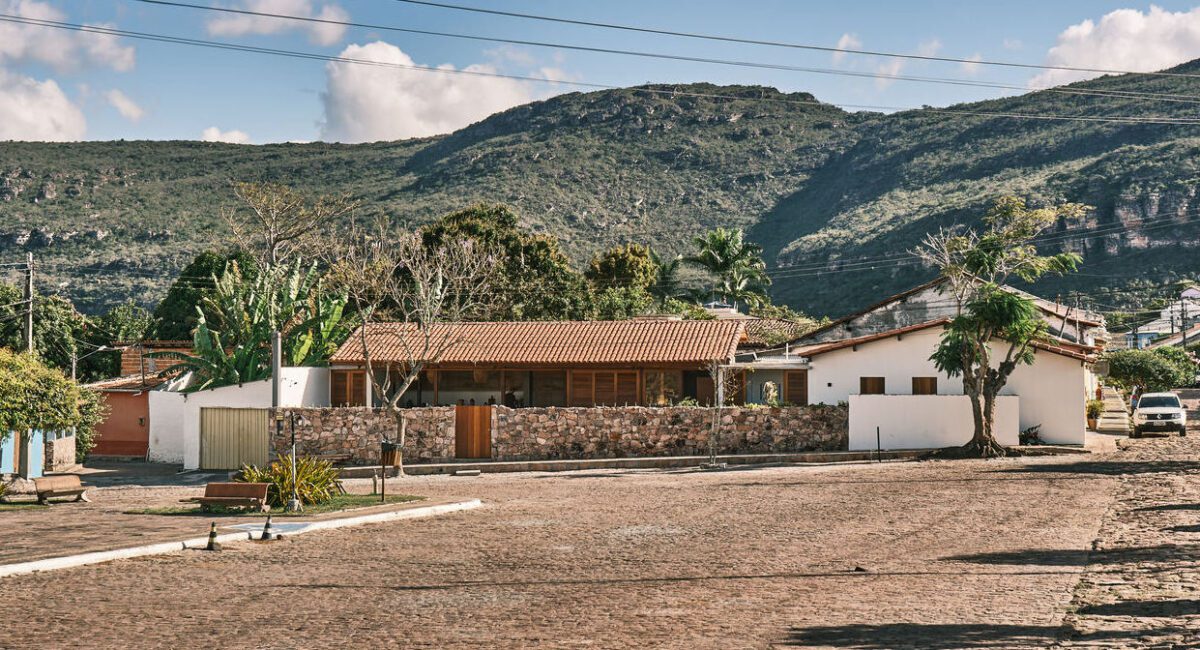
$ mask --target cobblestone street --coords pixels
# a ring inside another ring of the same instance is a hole
[[[1128,452],[1010,460],[748,469],[711,473],[692,471],[625,471],[407,478],[394,488],[431,497],[481,497],[489,504],[480,510],[428,519],[323,532],[265,545],[235,544],[218,554],[188,552],[4,579],[0,646],[345,647],[350,644],[410,647],[740,647],[933,648],[1164,647],[1187,642],[1200,600],[1193,590],[1200,539],[1195,473],[1200,452],[1194,437],[1138,440]]]

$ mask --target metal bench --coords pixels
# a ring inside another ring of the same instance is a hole
[[[219,482],[206,484],[204,496],[186,499],[182,501],[199,503],[202,511],[208,512],[215,506],[227,508],[249,508],[267,512],[271,507],[267,504],[269,483]]]
[[[87,488],[82,485],[78,475],[52,475],[36,478],[34,482],[38,503],[46,504],[49,498],[74,496],[76,501],[90,502],[86,495]]]

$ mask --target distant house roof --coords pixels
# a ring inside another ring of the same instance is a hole
[[[98,391],[107,392],[139,392],[156,388],[170,380],[170,377],[161,377],[154,375],[148,375],[134,374],[100,381],[88,385],[88,387]]]
[[[939,318],[925,322],[863,336],[801,347],[790,348],[791,355],[811,358],[825,353],[866,344],[885,339],[936,327],[943,327],[950,322],[950,318]],[[1087,352],[1097,348],[1077,344],[1056,338],[1052,338],[1047,341],[1034,343],[1034,348],[1083,361],[1094,361],[1095,357]]]
[[[931,288],[936,287],[946,282],[947,278],[942,276],[883,299],[860,310],[832,321],[823,326],[804,333],[803,336],[809,336],[826,332],[852,321],[862,316]],[[1042,298],[1010,286],[1004,285],[1004,289],[1030,299],[1045,314],[1090,327],[1097,327],[1103,324],[1096,316]]]
[[[1184,332],[1180,332],[1165,338],[1156,340],[1149,344],[1147,347],[1152,349],[1161,347],[1178,346],[1182,344],[1184,336]],[[1200,343],[1200,324],[1192,326],[1186,332],[1189,343],[1189,347],[1193,343]]]
[[[521,366],[558,365],[592,366],[665,364],[674,365],[702,365],[714,360],[729,360],[744,337],[743,321],[738,320],[630,320],[624,321],[478,322],[433,325],[455,328],[450,335],[452,342],[441,358],[440,365],[476,364]],[[366,336],[373,362],[401,363],[407,360],[406,345],[417,345],[421,339],[413,323],[375,323],[367,326]],[[331,357],[332,363],[364,363],[359,329]]]
[[[745,330],[745,338],[740,347],[748,350],[759,349],[779,345],[787,341],[795,340],[812,329],[812,325],[783,319],[752,318],[744,320]]]

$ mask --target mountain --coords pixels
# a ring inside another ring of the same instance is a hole
[[[1050,244],[1085,254],[1083,273],[1034,287],[1045,296],[1079,289],[1101,306],[1138,303],[1146,286],[1199,273],[1200,213],[1196,191],[1200,126],[1040,120],[950,114],[946,111],[1038,115],[1198,117],[1200,105],[1189,78],[1125,74],[1005,99],[891,114],[849,113],[804,93],[785,94],[771,88],[698,84],[568,94],[511,109],[445,136],[356,146],[316,143],[253,146],[190,142],[0,143],[0,263],[21,260],[27,250],[38,256],[41,287],[65,292],[84,309],[97,310],[128,297],[150,305],[196,252],[221,244],[229,237],[219,212],[233,206],[229,180],[273,180],[314,192],[347,193],[364,201],[362,213],[413,225],[476,202],[502,202],[514,207],[531,230],[554,233],[580,263],[600,248],[631,240],[649,243],[668,253],[686,250],[693,235],[718,225],[742,227],[766,249],[777,299],[817,315],[836,315],[929,278],[933,272],[899,258],[933,228],[956,223],[973,223],[996,195],[1018,194],[1036,201],[1079,201],[1096,207],[1077,223],[1061,223]],[[1170,102],[1128,93],[1170,94]],[[1194,62],[1174,71],[1200,71]]]

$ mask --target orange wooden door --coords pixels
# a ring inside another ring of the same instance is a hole
[[[491,419],[492,407],[487,405],[479,406],[464,405],[455,407],[456,427],[456,437],[455,458],[466,459],[491,458]]]

